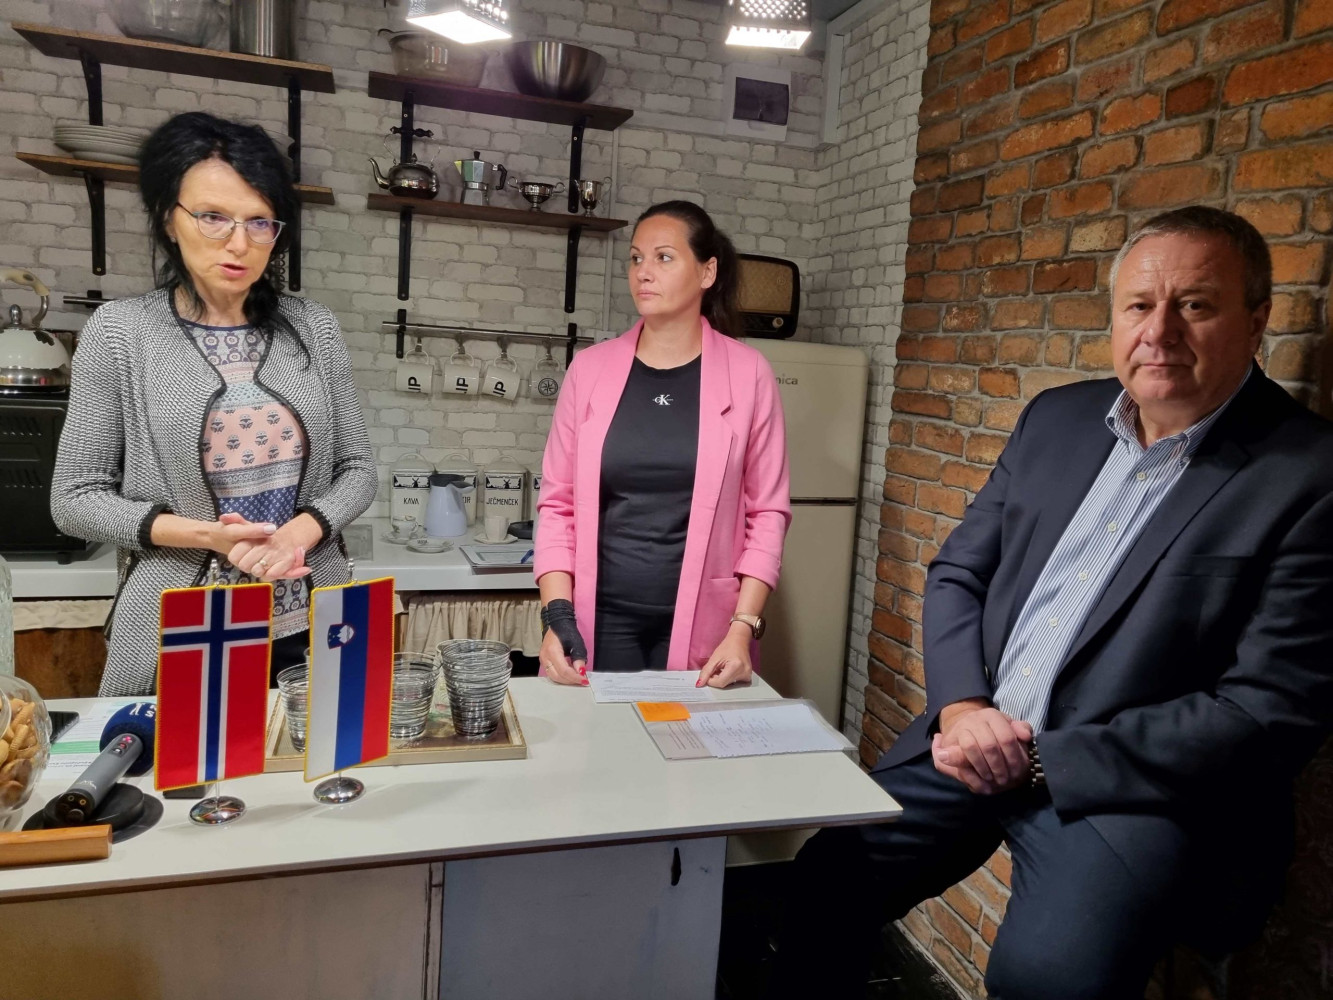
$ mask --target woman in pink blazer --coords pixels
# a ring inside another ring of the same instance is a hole
[[[700,683],[719,687],[750,679],[766,599],[778,580],[783,541],[791,516],[783,418],[774,375],[762,354],[736,340],[738,263],[731,243],[699,205],[676,200],[650,207],[635,223],[628,278],[641,321],[622,336],[582,351],[568,368],[545,451],[534,564],[547,630],[540,657],[543,674],[560,683],[586,683],[586,669],[700,669]]]

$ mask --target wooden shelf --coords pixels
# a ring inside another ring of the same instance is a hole
[[[78,60],[83,52],[105,64],[209,78],[282,87],[295,79],[303,90],[330,93],[335,92],[332,69],[328,66],[166,43],[84,32],[31,23],[15,22],[10,26],[45,55]]]
[[[117,164],[69,157],[25,152],[19,152],[15,154],[18,159],[48,174],[69,177],[92,176],[106,181],[132,184],[138,182],[139,170],[138,166]],[[301,184],[296,184],[296,190],[303,204],[334,204],[332,188]]]
[[[388,195],[373,193],[368,196],[368,209],[397,212],[406,209],[425,215],[469,221],[562,230],[569,230],[579,227],[586,231],[609,232],[622,228],[629,223],[625,220],[593,217],[556,211],[535,211]]]
[[[610,131],[625,123],[634,113],[629,109],[528,96],[523,94],[464,86],[436,79],[373,72],[369,74],[368,96],[395,101],[405,101],[410,90],[412,103],[461,111],[554,124],[574,126],[582,122],[589,128]]]
[[[295,184],[295,189],[303,204],[331,205],[335,204],[334,194],[332,189],[328,187],[300,184]]]
[[[48,174],[67,177],[92,176],[111,182],[136,183],[140,172],[137,166],[117,164],[76,158],[67,156],[40,154],[19,151],[15,154],[16,158]]]

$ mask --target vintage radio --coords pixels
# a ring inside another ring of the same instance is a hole
[[[747,254],[739,254],[739,303],[745,336],[782,339],[790,337],[795,333],[799,310],[800,284],[799,270],[794,263],[779,258]]]

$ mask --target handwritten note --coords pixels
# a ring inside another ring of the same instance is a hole
[[[706,748],[716,757],[734,757],[839,750],[844,746],[837,734],[833,732],[803,703],[780,703],[770,707],[749,707],[742,709],[695,712],[687,724]]]

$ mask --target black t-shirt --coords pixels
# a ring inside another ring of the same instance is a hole
[[[653,369],[636,358],[604,442],[601,470],[598,590],[598,603],[623,608],[670,609],[675,604],[692,501],[698,447],[701,358],[672,369]]]

